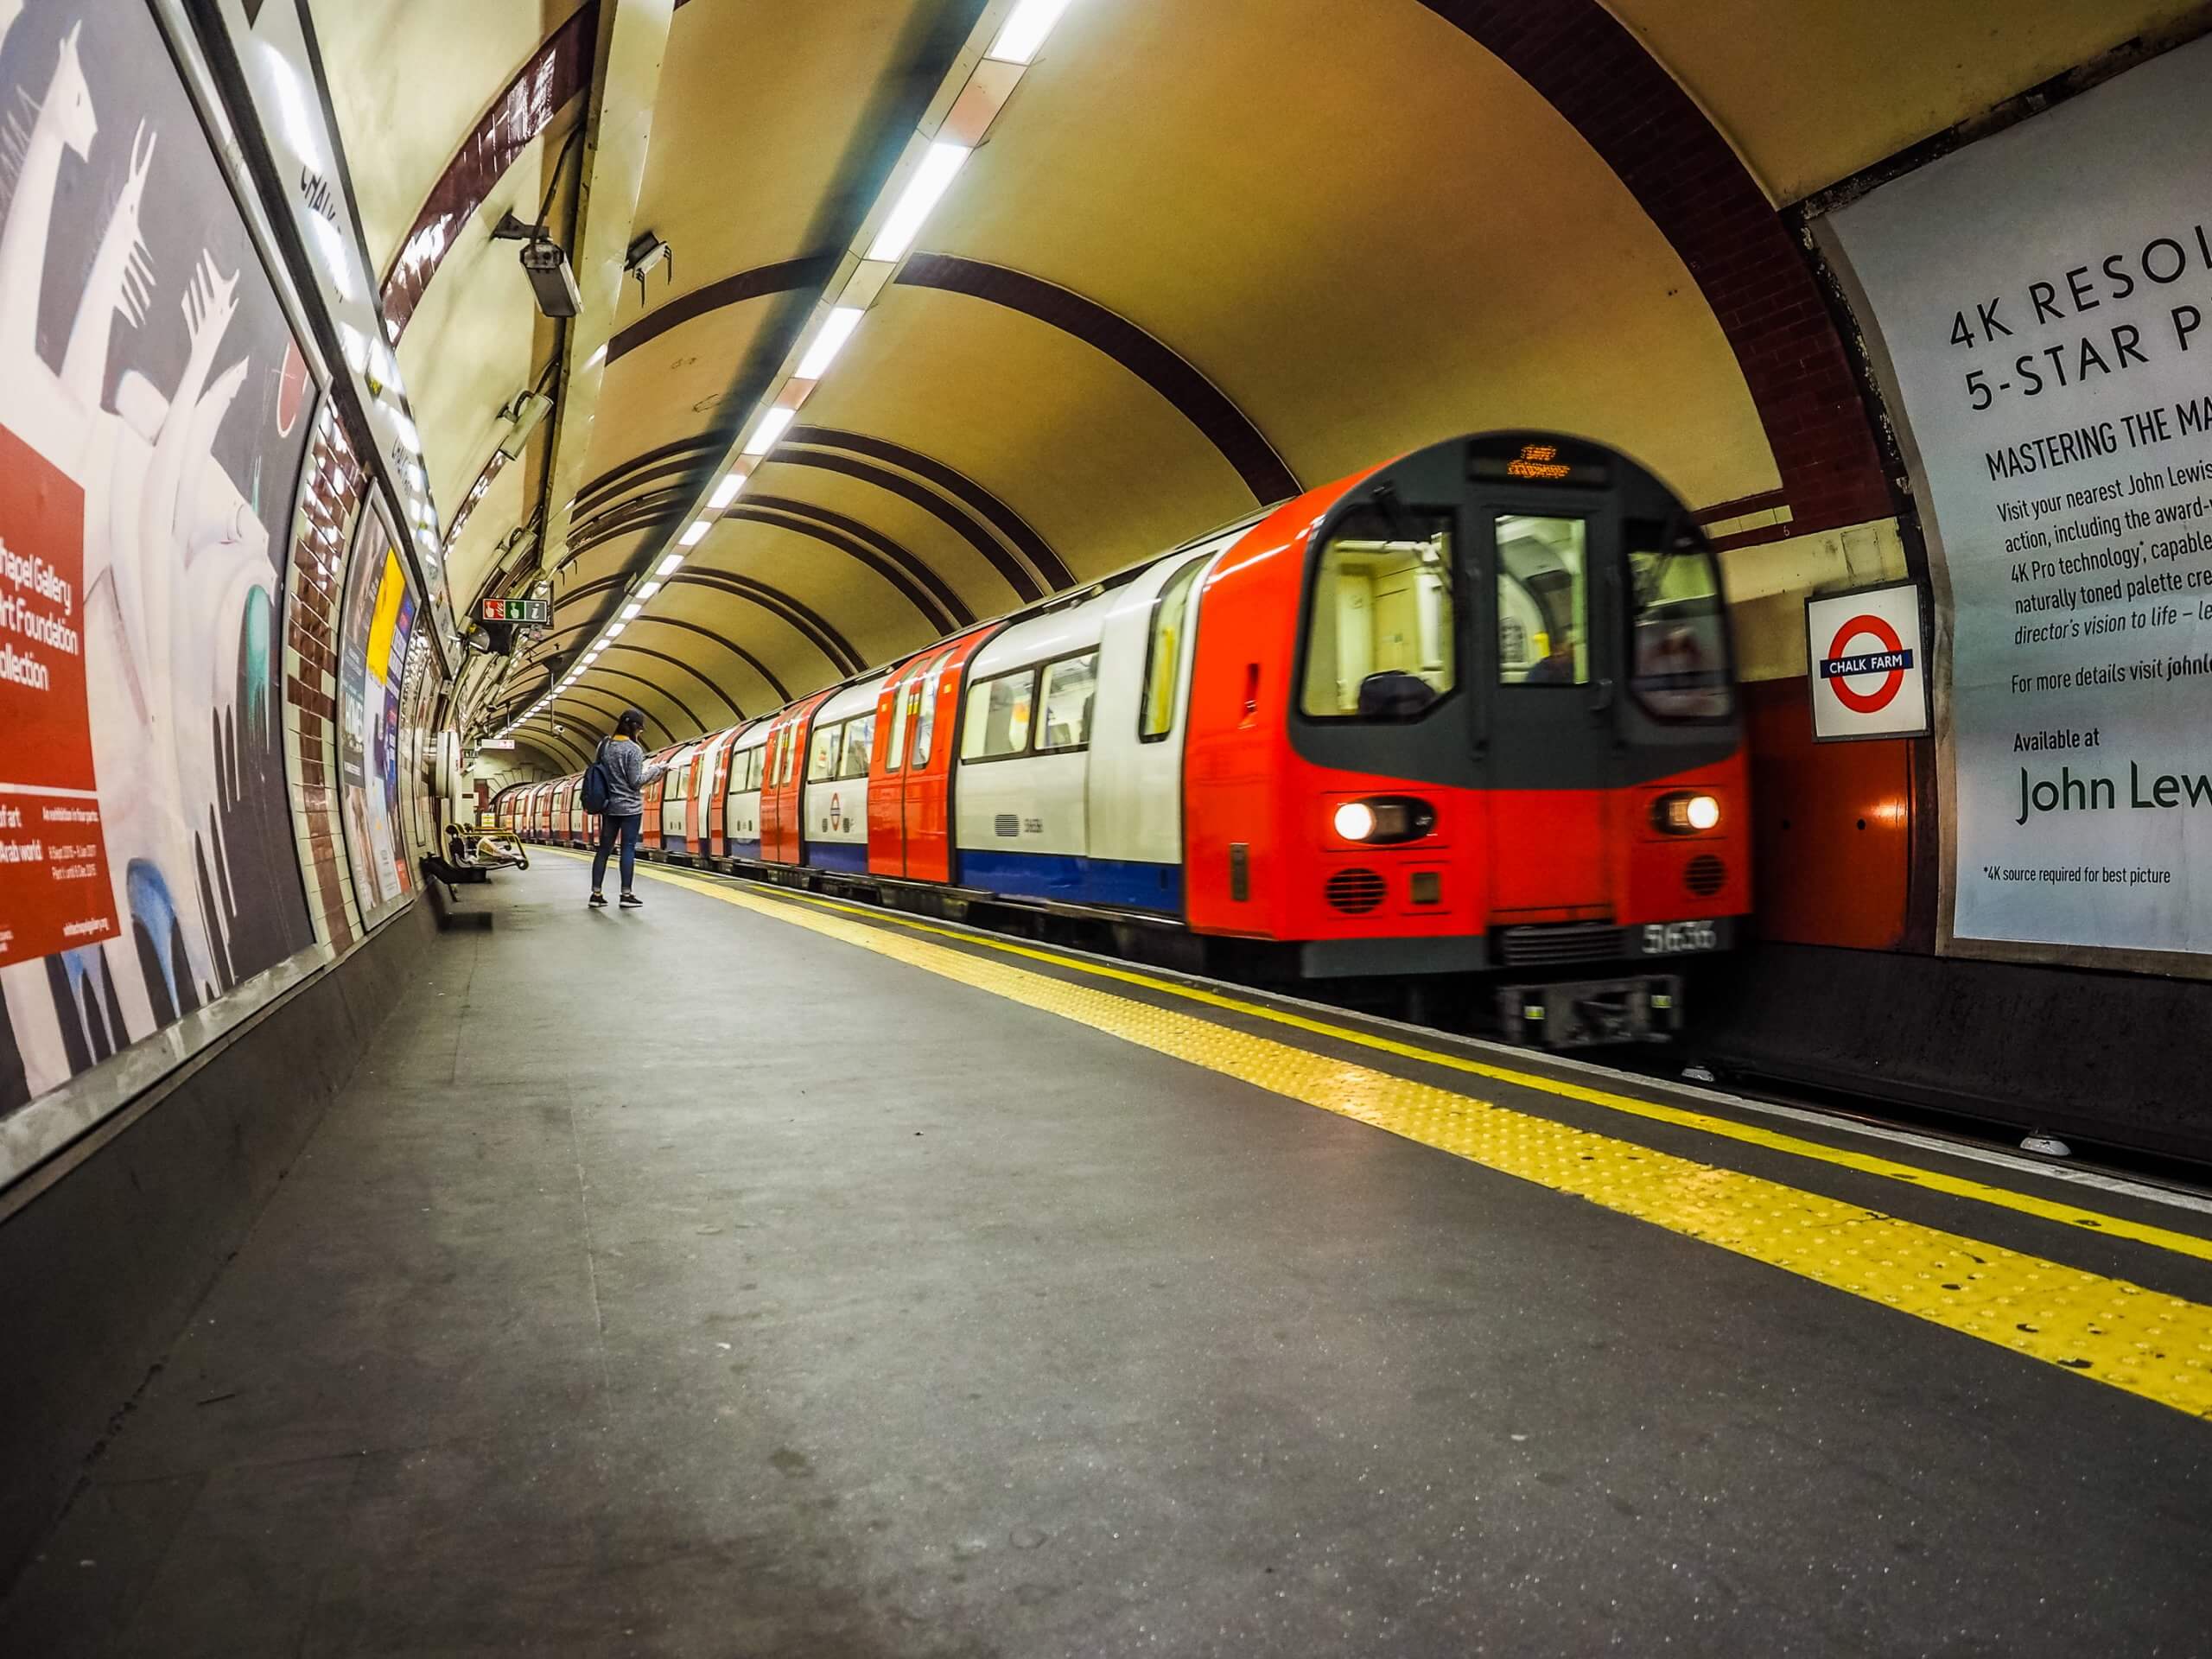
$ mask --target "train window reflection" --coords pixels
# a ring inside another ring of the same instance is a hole
[[[943,671],[946,659],[941,657],[931,664],[923,683],[916,710],[915,732],[912,764],[918,767],[926,766],[931,757],[934,724]]]
[[[1140,729],[1141,740],[1150,741],[1166,737],[1172,729],[1175,715],[1183,642],[1186,635],[1185,621],[1195,580],[1207,559],[1203,556],[1188,562],[1169,579],[1155,604],[1147,652],[1147,672]]]
[[[969,690],[960,753],[963,760],[995,758],[1022,753],[1027,748],[1036,676],[1034,670],[1027,669],[977,683]]]
[[[1308,716],[1343,718],[1376,711],[1377,699],[1399,718],[1452,690],[1455,683],[1456,630],[1450,531],[1444,521],[1402,511],[1357,512],[1338,524],[1316,566],[1301,707]]]
[[[897,685],[894,690],[893,716],[887,747],[886,770],[899,771],[904,764],[907,728],[914,699],[914,686],[918,676]]]
[[[1506,685],[1586,685],[1590,674],[1588,640],[1587,525],[1580,518],[1502,515],[1496,519],[1500,681]]]
[[[812,734],[806,769],[806,781],[811,783],[832,779],[837,775],[844,726],[841,723],[817,728]]]
[[[1664,719],[1710,719],[1726,715],[1732,704],[1725,618],[1718,573],[1711,552],[1687,526],[1669,527],[1651,520],[1630,520],[1624,525],[1631,586],[1630,651],[1632,690],[1649,712]]]
[[[843,779],[864,778],[868,774],[876,717],[873,713],[855,717],[845,724],[842,760],[837,775]]]
[[[1087,745],[1096,677],[1096,652],[1050,664],[1043,670],[1042,728],[1036,747],[1039,752],[1077,748]]]

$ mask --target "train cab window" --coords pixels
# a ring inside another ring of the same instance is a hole
[[[963,761],[1016,755],[1027,750],[1037,675],[1032,668],[976,683],[969,690],[959,754]]]
[[[1043,671],[1042,721],[1035,747],[1039,753],[1079,748],[1087,745],[1096,687],[1096,652],[1049,664]]]
[[[1587,526],[1584,519],[1507,514],[1495,519],[1497,565],[1497,620],[1500,682],[1505,685],[1573,686],[1589,683]]]
[[[1169,579],[1155,602],[1147,647],[1147,669],[1140,727],[1141,741],[1152,741],[1166,738],[1172,729],[1175,715],[1183,641],[1186,635],[1185,624],[1196,578],[1207,560],[1203,556],[1188,562]]]
[[[942,658],[931,665],[926,676],[921,679],[915,715],[912,765],[916,767],[925,766],[931,758],[937,707],[944,661]]]
[[[876,717],[873,713],[853,718],[845,724],[842,759],[837,775],[842,779],[857,779],[868,776]]]
[[[1308,717],[1344,718],[1376,715],[1381,697],[1402,717],[1409,701],[1417,702],[1412,713],[1451,690],[1456,683],[1457,630],[1450,530],[1444,520],[1401,511],[1356,512],[1337,524],[1316,563],[1300,708]]]
[[[812,734],[806,771],[806,782],[812,783],[831,779],[837,777],[844,727],[842,723],[817,727]]]
[[[1630,621],[1631,689],[1648,712],[1662,719],[1713,719],[1726,716],[1731,708],[1731,677],[1722,595],[1713,556],[1694,531],[1651,520],[1629,520],[1624,525],[1631,589]]]

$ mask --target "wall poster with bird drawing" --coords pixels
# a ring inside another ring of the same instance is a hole
[[[282,576],[317,391],[276,291],[151,11],[133,0],[0,0],[0,1113],[22,1105],[199,1009],[313,943],[283,762]]]

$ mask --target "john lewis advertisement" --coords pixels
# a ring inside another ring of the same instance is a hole
[[[1947,948],[1974,953],[2206,970],[2212,949],[2212,40],[2165,54],[2047,112],[1889,183],[1829,217],[1825,234],[1866,299],[1905,421],[1937,598],[1939,731],[1946,822]]]
[[[312,943],[283,777],[277,618],[282,564],[315,402],[305,361],[150,12],[132,0],[0,2],[0,1111],[26,1104]]]

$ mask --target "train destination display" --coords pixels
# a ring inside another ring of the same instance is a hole
[[[1938,662],[1942,773],[1953,828],[1945,855],[1949,949],[2088,961],[2152,952],[2177,964],[2212,951],[2212,211],[2196,184],[2212,166],[2212,107],[2202,98],[2212,40],[2164,56],[1873,191],[1830,216],[1823,234],[1865,296],[1906,423],[1948,659]],[[2159,133],[2159,165],[2145,164],[2140,136]]]

